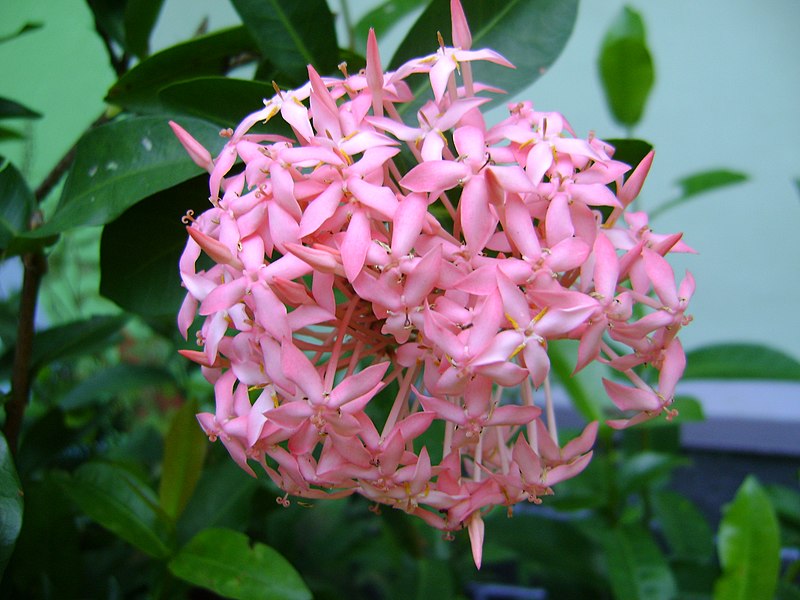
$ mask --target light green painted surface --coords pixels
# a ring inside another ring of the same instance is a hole
[[[657,159],[642,198],[646,207],[675,196],[675,179],[702,169],[723,166],[751,174],[750,183],[711,194],[665,215],[654,224],[660,232],[685,231],[685,239],[701,253],[675,262],[692,271],[699,282],[692,309],[696,321],[681,334],[688,348],[723,340],[766,342],[800,357],[800,321],[796,299],[800,294],[800,246],[796,240],[800,220],[800,198],[792,180],[800,177],[800,126],[796,106],[800,91],[800,72],[795,65],[800,46],[795,29],[800,20],[800,4],[791,0],[770,0],[765,3],[680,0],[676,2],[632,2],[644,17],[657,68],[656,86],[643,122],[634,133],[656,144]],[[37,182],[84,128],[104,109],[100,99],[113,78],[100,41],[91,35],[91,19],[82,0],[6,0],[0,4],[0,35],[16,29],[26,20],[42,20],[46,28],[0,46],[0,95],[12,97],[46,114],[46,118],[33,124],[34,143],[25,150],[20,143],[0,143],[0,154],[8,154]],[[574,36],[551,72],[519,98],[530,98],[538,109],[562,111],[581,136],[594,129],[602,138],[625,134],[611,120],[604,103],[594,63],[604,31],[623,4],[620,0],[583,0]],[[154,37],[154,47],[161,47],[193,33],[206,14],[213,29],[231,23],[236,17],[224,0],[167,0]],[[367,2],[351,2],[354,19],[366,10]],[[396,35],[382,42],[388,62],[388,47],[398,43]]]

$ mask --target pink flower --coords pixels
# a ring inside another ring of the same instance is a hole
[[[288,495],[320,499],[358,493],[374,503],[400,509],[443,531],[467,529],[476,566],[481,566],[485,513],[493,506],[540,500],[562,481],[579,474],[590,461],[598,423],[589,424],[580,436],[560,447],[552,412],[534,404],[534,388],[544,387],[545,405],[550,404],[548,344],[557,339],[579,340],[577,370],[597,361],[617,370],[631,385],[605,378],[606,392],[628,418],[608,422],[621,428],[667,413],[686,361],[677,333],[692,319],[685,313],[695,285],[690,273],[678,284],[665,256],[672,251],[690,251],[679,236],[652,233],[645,214],[624,212],[639,191],[652,161],[651,154],[624,180],[628,166],[613,159],[613,147],[594,137],[580,139],[559,113],[535,111],[530,103],[512,104],[506,120],[488,129],[479,110],[488,100],[475,94],[494,89],[472,80],[471,62],[481,60],[511,66],[493,50],[472,48],[472,38],[459,0],[451,0],[453,47],[445,47],[384,74],[374,33],[369,36],[365,72],[340,78],[323,77],[309,66],[309,83],[295,90],[282,90],[243,120],[215,159],[177,123],[171,126],[193,160],[209,172],[210,208],[196,218],[187,216],[189,238],[179,267],[187,295],[177,319],[184,337],[199,317],[198,350],[183,350],[214,386],[216,409],[197,416],[209,439],[220,439],[238,465],[254,476],[255,463]],[[427,73],[434,97],[417,112],[417,128],[402,122],[397,107],[414,100],[404,79],[412,73]],[[291,138],[251,133],[254,124],[274,118],[286,120],[294,134]],[[655,390],[631,369],[647,361],[660,372]],[[427,442],[434,420],[443,423],[442,450],[433,451]]]

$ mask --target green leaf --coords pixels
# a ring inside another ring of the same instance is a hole
[[[201,118],[225,127],[235,127],[247,115],[263,108],[263,98],[271,98],[276,93],[272,85],[259,81],[242,80],[223,77],[203,77],[179,82],[166,87],[159,92],[159,97],[167,108],[189,115]],[[271,132],[292,136],[291,130],[279,116],[269,122],[267,126]],[[253,127],[253,132],[260,131],[262,126]]]
[[[603,537],[603,543],[612,589],[617,600],[635,600],[646,599],[650,600],[673,599],[677,597],[676,583],[667,562],[650,534],[644,529],[638,526],[621,526],[607,532]]]
[[[179,276],[178,263],[188,237],[181,219],[190,209],[198,213],[208,208],[208,176],[201,176],[157,193],[133,206],[104,228],[100,248],[100,293],[126,310],[143,316],[154,317],[176,314],[186,294]],[[146,240],[158,240],[157,244],[144,242]]]
[[[303,600],[311,598],[311,594],[297,572],[280,554],[270,547],[260,543],[251,544],[247,535],[232,530],[220,529],[205,529],[192,539],[169,563],[169,569],[176,576],[192,584],[200,586],[227,598],[243,600]]]
[[[251,510],[253,496],[259,485],[258,481],[247,474],[232,461],[223,449],[219,452],[224,455],[224,460],[214,465],[208,466],[203,470],[198,484],[179,520],[177,528],[179,540],[184,541],[189,539],[205,528],[210,527],[225,527],[242,530],[248,526]]]
[[[626,173],[626,179],[638,165],[653,148],[653,145],[646,141],[638,139],[628,138],[613,138],[605,139],[603,140],[615,147],[615,151],[613,155],[614,160],[618,160],[631,166],[631,170]]]
[[[706,563],[712,561],[714,554],[714,539],[710,526],[700,511],[690,500],[678,493],[668,490],[662,490],[653,494],[652,503],[654,514],[675,559]]]
[[[723,574],[716,584],[713,595],[716,600],[730,600],[760,598],[772,598],[777,586],[780,563],[780,548],[778,524],[774,509],[767,495],[753,475],[747,477],[738,490],[733,501],[724,508],[718,535],[719,556]]]
[[[426,560],[419,561],[419,578],[417,583],[416,600],[428,600],[432,598],[439,600],[449,600],[456,597],[452,571],[448,563],[444,560],[431,558]]]
[[[151,33],[157,21],[164,0],[128,0],[125,7],[124,20],[126,48],[133,54],[141,58],[146,57],[149,53],[149,41]]]
[[[123,392],[131,392],[153,386],[161,386],[175,383],[175,379],[169,371],[163,368],[154,366],[121,363],[98,371],[82,381],[59,400],[59,406],[65,411],[80,409],[98,402],[104,402],[115,397]]]
[[[43,27],[43,24],[39,22],[26,22],[20,29],[15,32],[9,33],[11,34],[0,35],[0,43],[6,42],[14,39],[26,33],[37,30]]]
[[[355,34],[355,50],[364,52],[366,47],[369,29],[374,28],[378,41],[404,17],[427,3],[427,0],[384,0],[383,2],[366,13],[354,26]]]
[[[0,157],[0,254],[7,249],[15,236],[29,229],[31,215],[36,207],[36,201],[33,193],[18,170],[9,162]]]
[[[25,139],[25,135],[16,130],[9,128],[0,126],[0,141],[9,140],[21,140]]]
[[[622,462],[618,469],[619,486],[621,494],[629,494],[644,490],[662,481],[669,476],[674,469],[688,462],[685,458],[670,454],[645,451],[628,458]]]
[[[197,404],[188,400],[173,416],[165,440],[164,456],[159,487],[159,501],[164,510],[174,521],[182,513],[193,493],[200,478],[208,444],[208,440],[196,420]]]
[[[713,345],[699,348],[687,353],[687,367],[683,375],[684,379],[758,379],[800,381],[800,362],[783,352],[763,345],[743,343]]]
[[[305,0],[301,2],[282,2],[278,0],[232,0],[233,5],[258,45],[262,55],[289,77],[292,84],[300,84],[308,79],[307,65],[311,64],[321,74],[333,73],[338,63],[338,47],[333,17],[326,0]]]
[[[36,333],[34,337],[31,361],[31,367],[34,372],[46,364],[80,354],[86,354],[105,347],[114,341],[113,335],[119,331],[128,320],[128,316],[102,316],[74,322],[58,326]],[[5,353],[0,361],[0,378],[9,377],[13,356],[13,349]]]
[[[108,38],[123,48],[125,47],[124,13],[126,0],[87,0],[87,3],[93,13],[95,29],[102,35]],[[111,54],[111,48],[107,47],[107,51]]]
[[[509,96],[527,87],[548,70],[563,49],[572,32],[577,14],[577,0],[464,0],[462,4],[471,28],[474,49],[490,48],[498,52],[515,65],[517,69],[510,69],[481,61],[473,63],[474,79],[504,89]],[[449,2],[433,1],[415,23],[391,60],[390,68],[395,69],[408,60],[421,55],[434,53],[438,48],[437,31],[441,31],[448,44],[451,30]],[[414,90],[416,96],[431,89],[426,76]],[[506,96],[496,98],[495,103],[505,101]]]
[[[650,212],[651,219],[673,208],[683,204],[698,195],[718,189],[747,181],[748,176],[743,173],[726,169],[712,169],[687,176],[678,180],[678,184],[681,189],[681,194],[676,198],[660,205]]]
[[[5,436],[0,433],[0,579],[13,552],[15,544],[21,530],[23,513],[23,491]]]
[[[670,408],[672,410],[677,410],[678,414],[669,419],[663,418],[657,418],[640,424],[636,427],[645,429],[670,427],[691,422],[700,422],[705,420],[705,415],[700,401],[693,397],[685,396],[676,396]]]
[[[26,235],[40,237],[56,234],[75,227],[108,224],[138,201],[193,177],[200,171],[173,134],[166,117],[149,116],[121,120],[90,131],[79,141],[75,161],[65,184],[57,210],[51,219],[40,228]],[[187,117],[180,119],[180,124],[215,155],[225,142],[219,138],[219,128],[205,121]]]
[[[598,64],[601,79],[608,104],[614,118],[620,123],[629,127],[639,122],[655,78],[653,62],[647,45],[643,20],[637,12],[626,6],[621,11],[607,32],[602,44]]]
[[[27,107],[11,99],[0,97],[0,119],[9,118],[18,118],[37,119],[42,117],[42,114]]]
[[[604,397],[592,395],[581,382],[581,374],[572,374],[574,362],[570,362],[567,357],[568,347],[560,342],[548,344],[548,353],[554,373],[567,392],[574,406],[583,417],[589,421],[603,421],[605,417],[603,410]]]
[[[257,47],[245,27],[239,26],[208,34],[170,47],[147,58],[126,73],[110,88],[106,97],[107,102],[121,106],[135,112],[149,113],[163,111],[157,94],[161,89],[173,83],[202,76],[213,75],[224,75],[232,66],[232,59],[257,52]]]
[[[169,557],[172,553],[172,542],[173,527],[168,517],[160,507],[155,492],[133,472],[118,464],[102,462],[89,462],[80,467],[63,485],[66,493],[86,514],[102,526],[148,555],[162,559]]]

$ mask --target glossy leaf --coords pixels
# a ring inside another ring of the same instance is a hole
[[[207,176],[200,176],[157,193],[132,207],[103,229],[100,248],[101,294],[113,301],[126,310],[143,316],[154,317],[176,314],[185,295],[178,272],[178,261],[187,241],[187,232],[180,219],[191,209],[197,214],[209,207]],[[157,244],[146,242],[155,239]]]
[[[119,393],[137,391],[147,387],[164,385],[174,383],[175,379],[169,371],[161,367],[145,365],[121,363],[96,372],[82,381],[59,400],[59,406],[65,411],[80,409],[91,405],[97,402],[104,402],[116,397]]]
[[[320,74],[333,73],[338,63],[338,47],[333,17],[326,0],[305,0],[301,2],[282,2],[278,0],[232,0],[233,5],[258,45],[262,55],[289,77],[292,84],[300,84],[307,80],[307,65],[311,63]]]
[[[601,79],[608,104],[615,120],[624,125],[630,127],[638,123],[642,116],[647,100],[655,79],[653,61],[647,46],[644,24],[641,15],[626,5],[620,12],[606,34],[602,44],[598,65]]]
[[[167,118],[151,116],[132,118],[111,123],[88,132],[79,142],[75,161],[65,184],[58,207],[52,218],[42,227],[27,235],[41,237],[58,233],[75,227],[107,224],[138,201],[193,177],[201,170],[194,164],[169,127]],[[187,117],[180,119],[180,124],[215,155],[224,144],[219,135],[219,128],[205,121]]]
[[[201,532],[182,548],[169,564],[170,571],[176,576],[192,584],[200,586],[227,598],[243,600],[307,600],[312,595],[297,572],[280,554],[270,547],[257,542],[252,544],[245,534],[227,529],[210,529]]]
[[[213,75],[224,75],[232,66],[231,61],[233,57],[256,53],[258,49],[244,26],[239,26],[208,34],[170,47],[147,58],[126,73],[110,88],[106,97],[107,102],[118,105],[133,111],[146,113],[159,112],[163,109],[157,94],[161,89],[173,83],[202,76]]]
[[[780,563],[780,548],[778,524],[774,509],[767,495],[755,477],[751,475],[740,486],[733,501],[725,507],[718,534],[719,556],[723,574],[715,586],[714,595],[715,600],[732,600],[758,598],[772,598],[777,585]]]
[[[174,520],[181,514],[192,495],[200,478],[208,444],[207,437],[199,426],[195,415],[198,411],[196,403],[187,401],[173,416],[165,439],[164,456],[159,487],[159,501],[166,513]]]
[[[23,513],[23,491],[5,436],[0,433],[0,580],[13,551],[15,544],[21,530]]]
[[[653,148],[653,145],[646,141],[632,138],[604,138],[605,141],[615,147],[615,151],[612,157],[631,166],[631,170],[626,173],[626,178]]]
[[[21,175],[14,165],[0,157],[0,253],[7,249],[15,236],[28,230],[31,215],[36,206],[34,195]]]
[[[684,373],[684,379],[758,379],[800,381],[800,362],[781,351],[758,344],[734,343],[708,346],[696,349],[687,353],[687,367]]]
[[[710,526],[700,511],[690,500],[678,493],[668,490],[661,490],[652,495],[652,505],[654,515],[671,550],[671,554],[677,559],[704,563],[712,561],[714,554],[714,539]]]
[[[141,58],[149,56],[149,42],[151,33],[156,23],[163,4],[164,0],[128,0],[125,6],[124,20],[126,48],[133,54]]]
[[[37,119],[42,117],[42,114],[8,98],[0,97],[0,119],[9,118],[18,118]]]
[[[577,13],[577,0],[463,0],[462,4],[471,28],[474,49],[490,48],[498,52],[515,65],[516,70],[482,62],[473,64],[474,81],[487,82],[506,91],[510,95],[527,87],[547,71],[562,51],[573,29]],[[449,2],[439,0],[430,3],[408,33],[390,62],[391,68],[395,69],[406,61],[421,55],[435,53],[438,48],[437,31],[441,31],[447,44],[452,44],[450,37],[450,15]],[[417,94],[430,87],[425,80],[414,90]],[[495,97],[497,102],[505,101],[505,96]]]
[[[125,47],[124,13],[126,0],[87,0],[87,3],[93,14],[95,29],[101,34],[121,47]],[[106,50],[110,53],[112,49],[107,46]]]
[[[103,462],[91,462],[83,465],[63,484],[66,493],[89,517],[113,533],[145,553],[156,558],[166,558],[172,554],[172,527],[169,519],[159,505],[155,492],[136,475],[121,465]]]
[[[612,589],[617,600],[639,600],[645,598],[649,600],[670,600],[676,598],[677,594],[676,584],[667,562],[649,532],[639,526],[620,526],[607,532],[603,537],[603,543]]]
[[[426,4],[426,0],[385,0],[380,4],[373,8],[361,17],[354,27],[355,33],[355,51],[365,52],[369,29],[374,28],[378,41],[404,17]]]
[[[202,77],[175,83],[161,90],[159,96],[165,106],[170,109],[215,123],[225,127],[235,127],[246,115],[263,108],[263,98],[270,98],[276,94],[272,85],[261,81],[242,80],[223,77]],[[266,127],[272,132],[292,135],[291,130],[279,116],[269,121]],[[263,126],[259,125],[253,128],[253,132],[261,130]]]
[[[650,212],[651,219],[694,198],[698,195],[747,181],[748,177],[745,173],[724,169],[712,169],[687,176],[678,180],[681,191],[680,195],[676,198],[660,205]]]

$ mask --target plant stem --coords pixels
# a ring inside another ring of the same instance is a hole
[[[19,315],[9,398],[5,406],[6,416],[4,431],[12,455],[16,455],[22,423],[30,394],[33,371],[31,365],[34,333],[35,316],[41,280],[47,270],[47,259],[43,251],[41,249],[22,255],[22,261],[24,270],[22,288],[20,294]],[[69,169],[75,158],[77,143],[75,143],[56,164],[36,189],[34,194],[37,203],[41,203],[52,191]],[[31,220],[30,228],[34,229],[41,225],[41,213],[37,210]],[[91,124],[89,130],[108,121],[109,117],[104,113]]]
[[[23,255],[24,274],[20,300],[17,339],[15,348],[9,401],[5,404],[6,416],[4,431],[12,455],[16,454],[20,430],[30,391],[32,370],[31,365],[34,331],[34,321],[38,292],[42,277],[47,269],[47,262],[43,252],[37,251]]]

